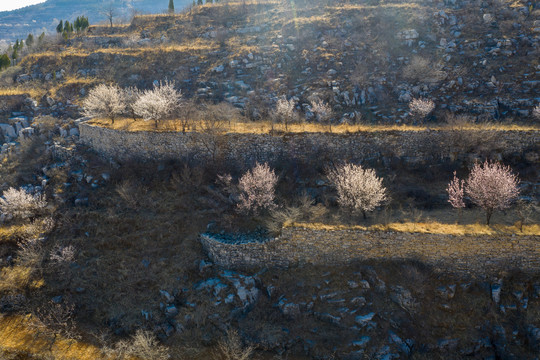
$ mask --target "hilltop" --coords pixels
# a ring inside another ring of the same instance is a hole
[[[167,9],[168,1],[134,0],[103,0],[99,1],[87,0],[74,1],[64,0],[47,0],[46,2],[25,7],[17,10],[0,12],[0,40],[12,42],[18,39],[25,39],[29,33],[39,34],[43,32],[50,33],[54,33],[56,26],[61,19],[72,21],[78,16],[84,15],[89,17],[90,22],[94,24],[104,22],[106,19],[105,15],[100,12],[111,7],[114,9],[116,21],[126,21],[134,15],[138,13],[160,13]],[[192,3],[184,0],[177,0],[175,5],[178,10]]]

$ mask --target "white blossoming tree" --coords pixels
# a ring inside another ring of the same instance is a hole
[[[382,178],[377,177],[374,169],[364,169],[361,165],[345,164],[336,168],[327,171],[327,176],[330,182],[332,182],[336,188],[338,193],[338,201],[340,206],[348,208],[354,211],[361,211],[365,220],[367,217],[366,213],[372,211],[387,199],[386,192],[386,188],[384,187]]]
[[[100,84],[91,90],[86,98],[83,102],[84,113],[86,116],[97,117],[108,117],[114,125],[114,119],[124,112],[125,108],[123,92],[117,85],[112,85]]]
[[[258,214],[263,210],[270,210],[276,208],[275,199],[275,188],[278,180],[277,176],[267,163],[261,164],[257,163],[255,167],[244,174],[239,180],[238,188],[240,192],[240,200],[238,204],[238,208],[241,212]]]
[[[285,130],[288,130],[288,125],[295,120],[296,116],[295,108],[295,104],[294,100],[281,99],[276,103],[275,112],[275,117],[278,122],[282,122],[285,126]]]
[[[47,206],[47,203],[44,196],[40,193],[32,194],[23,189],[16,189],[12,187],[2,193],[4,194],[0,199],[0,211],[6,218],[27,219],[37,215]]]
[[[458,224],[460,221],[462,210],[465,206],[464,199],[464,185],[465,181],[460,179],[456,176],[456,172],[454,172],[454,177],[448,185],[446,190],[448,194],[448,201],[454,208],[458,209]]]
[[[155,121],[155,127],[158,128],[158,122],[169,118],[176,113],[180,105],[181,93],[174,88],[174,82],[161,82],[154,86],[153,89],[143,91],[133,105],[133,109],[135,114],[147,121],[151,120]]]

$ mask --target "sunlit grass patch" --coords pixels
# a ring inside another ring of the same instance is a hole
[[[274,132],[279,133],[329,133],[342,134],[362,132],[404,131],[417,132],[437,130],[452,130],[453,128],[443,124],[431,126],[423,125],[380,125],[358,124],[351,125],[347,124],[334,125],[330,126],[316,123],[302,123],[288,124],[287,130],[283,124],[275,124],[269,121],[246,122],[244,121],[232,121],[223,125],[224,132],[231,133],[261,134]],[[156,129],[153,121],[145,121],[141,119],[135,120],[127,118],[117,118],[113,125],[109,119],[93,119],[90,124],[118,130],[133,131],[177,131],[182,128],[181,120],[173,120],[161,121]],[[502,131],[538,131],[540,128],[534,125],[502,124],[473,124],[466,127],[454,130],[459,131],[477,131],[481,130]],[[192,122],[192,128],[197,129],[198,122]]]
[[[295,227],[299,227],[317,230],[333,231],[344,230],[375,231],[388,231],[412,233],[437,234],[450,235],[502,235],[500,234],[509,235],[514,234],[518,236],[540,236],[540,225],[536,224],[528,225],[523,225],[523,231],[512,225],[502,225],[496,224],[491,226],[479,224],[447,224],[438,222],[420,223],[409,222],[401,223],[396,222],[385,225],[383,224],[377,224],[369,226],[355,225],[336,225],[317,223],[294,223],[289,226]]]
[[[26,354],[32,356],[39,356],[45,354],[49,354],[55,359],[75,359],[79,360],[96,359],[107,359],[108,357],[103,356],[99,348],[90,344],[78,341],[68,339],[58,336],[54,338],[46,333],[38,330],[33,324],[34,320],[31,315],[26,316],[10,316],[0,317],[0,357],[5,352]]]

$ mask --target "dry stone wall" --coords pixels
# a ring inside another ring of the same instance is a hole
[[[540,236],[514,236],[510,235],[490,236],[471,235],[463,236],[456,236],[440,234],[425,234],[347,230],[318,230],[295,227],[284,228],[280,237],[265,243],[256,243],[236,244],[224,243],[206,234],[201,235],[201,241],[210,258],[218,265],[229,268],[272,267],[285,267],[306,264],[328,265],[343,264],[355,261],[376,260],[417,260],[435,267],[460,273],[484,274],[502,269],[518,268],[525,271],[538,272],[540,268]]]
[[[516,153],[529,157],[538,163],[538,145],[540,141],[539,131],[496,131],[470,134],[466,136],[462,133],[454,131],[400,131],[362,132],[347,134],[317,133],[302,133],[279,135],[230,133],[219,136],[197,133],[163,132],[134,132],[114,130],[83,123],[80,126],[80,139],[82,143],[94,148],[97,152],[120,161],[132,158],[151,160],[161,160],[181,158],[187,156],[203,159],[241,160],[246,163],[277,161],[282,158],[292,158],[305,161],[347,160],[352,161],[359,159],[366,160],[389,161],[393,158],[399,158],[409,163],[420,163],[448,158],[455,159],[461,156],[474,157],[486,152],[504,157]]]

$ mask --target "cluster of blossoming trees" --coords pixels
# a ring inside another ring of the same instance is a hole
[[[105,117],[110,118],[113,124],[116,118],[123,115],[133,117],[133,119],[141,118],[145,120],[153,120],[157,129],[158,121],[169,119],[176,116],[181,104],[181,93],[175,89],[173,82],[162,82],[155,83],[152,89],[142,91],[133,87],[123,89],[116,85],[109,85],[101,84],[92,89],[83,103],[85,115],[93,117]]]
[[[467,180],[459,180],[455,174],[447,189],[450,204],[455,208],[461,209],[465,207],[465,194],[469,197],[470,201],[486,211],[486,222],[489,226],[491,217],[494,211],[509,208],[519,195],[518,180],[509,167],[493,162],[486,161],[482,163],[476,163],[471,170]],[[366,212],[370,212],[387,200],[387,195],[382,178],[378,177],[373,169],[366,169],[359,165],[349,164],[347,163],[327,170],[327,177],[337,190],[339,205],[354,212],[361,212],[366,219]],[[248,171],[239,179],[238,186],[240,193],[238,205],[240,211],[258,213],[263,210],[270,210],[276,207],[275,200],[275,188],[279,179],[267,163],[256,165],[253,169]]]

